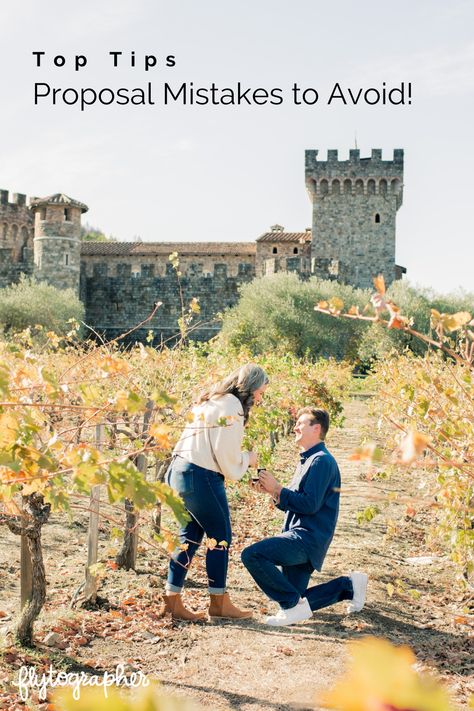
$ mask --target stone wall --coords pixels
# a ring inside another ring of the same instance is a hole
[[[274,241],[257,241],[256,270],[257,276],[264,276],[275,271],[285,271],[288,259],[290,265],[293,263],[299,264],[298,269],[301,269],[304,273],[308,272],[310,268],[311,250],[311,241],[300,242],[278,241],[278,232],[275,233]],[[275,265],[273,269],[271,265]]]
[[[0,289],[17,282],[23,273],[30,275],[33,270],[33,223],[32,216],[26,204],[26,195],[14,193],[9,201],[9,194],[7,190],[0,190]]]
[[[143,339],[150,329],[155,333],[155,343],[175,337],[179,330],[177,321],[181,314],[180,288],[186,310],[193,298],[198,298],[201,311],[194,318],[195,323],[199,321],[200,326],[190,337],[206,340],[216,334],[221,329],[215,315],[238,302],[240,285],[255,278],[255,266],[251,261],[234,262],[230,268],[223,258],[215,257],[211,272],[207,262],[205,272],[201,262],[191,262],[180,256],[180,270],[182,274],[179,278],[168,260],[158,259],[141,263],[134,258],[118,258],[99,261],[98,257],[82,260],[80,297],[86,307],[86,322],[92,325],[95,331],[110,338],[121,334],[129,328],[141,322],[149,316],[156,302],[161,301],[162,305],[153,319],[143,329],[132,334],[129,340]]]

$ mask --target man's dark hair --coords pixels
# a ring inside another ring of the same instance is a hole
[[[297,414],[297,418],[304,414],[310,414],[311,416],[310,425],[321,424],[321,439],[324,440],[326,435],[329,428],[330,420],[329,414],[326,410],[309,406],[307,406],[299,410]]]

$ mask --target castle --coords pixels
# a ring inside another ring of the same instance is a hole
[[[403,184],[403,149],[394,149],[393,160],[382,160],[382,150],[372,148],[371,157],[361,159],[359,150],[350,150],[349,160],[338,160],[338,150],[328,150],[327,160],[318,160],[318,150],[307,150],[305,158],[306,187],[312,204],[312,227],[302,232],[287,232],[277,224],[254,242],[182,242],[81,242],[81,216],[89,209],[86,205],[63,194],[57,194],[44,198],[31,197],[28,207],[25,194],[14,194],[10,203],[8,191],[0,190],[0,288],[17,282],[22,274],[32,275],[57,287],[74,289],[85,305],[87,324],[107,338],[115,337],[147,318],[157,301],[163,302],[152,321],[143,329],[134,333],[135,338],[143,338],[151,328],[157,341],[173,336],[177,330],[177,320],[181,313],[180,288],[185,306],[194,298],[199,298],[201,311],[195,337],[208,339],[220,329],[214,315],[238,301],[239,287],[257,277],[280,272],[295,272],[303,279],[312,275],[370,289],[374,275],[383,272],[387,285],[407,271],[395,263],[396,212],[402,204]],[[176,272],[168,257],[174,252],[179,254],[180,290]]]

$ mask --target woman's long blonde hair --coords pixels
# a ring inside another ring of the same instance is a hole
[[[245,424],[248,419],[249,413],[254,401],[254,392],[269,382],[268,377],[263,369],[255,364],[249,363],[239,368],[222,380],[201,392],[197,400],[198,404],[208,401],[210,398],[227,394],[232,394],[239,399],[243,407],[244,419]]]

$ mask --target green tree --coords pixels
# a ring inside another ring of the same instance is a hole
[[[39,282],[29,278],[23,277],[20,282],[0,290],[0,323],[5,333],[21,331],[29,327],[40,326],[61,335],[70,330],[70,318],[81,322],[84,318],[84,307],[72,289],[60,290],[44,282]]]
[[[102,230],[91,225],[87,223],[81,226],[81,241],[107,242],[113,242],[118,241],[112,236],[107,236]]]
[[[312,278],[307,281],[301,281],[296,274],[281,273],[255,280],[242,288],[239,304],[224,313],[221,339],[237,347],[246,346],[255,354],[276,349],[288,351],[300,356],[307,353],[312,357],[356,358],[362,332],[366,329],[365,324],[354,321],[330,320],[314,312],[314,306],[321,301],[329,301],[336,296],[348,303],[358,304],[362,309],[369,299],[369,292],[333,282]]]

